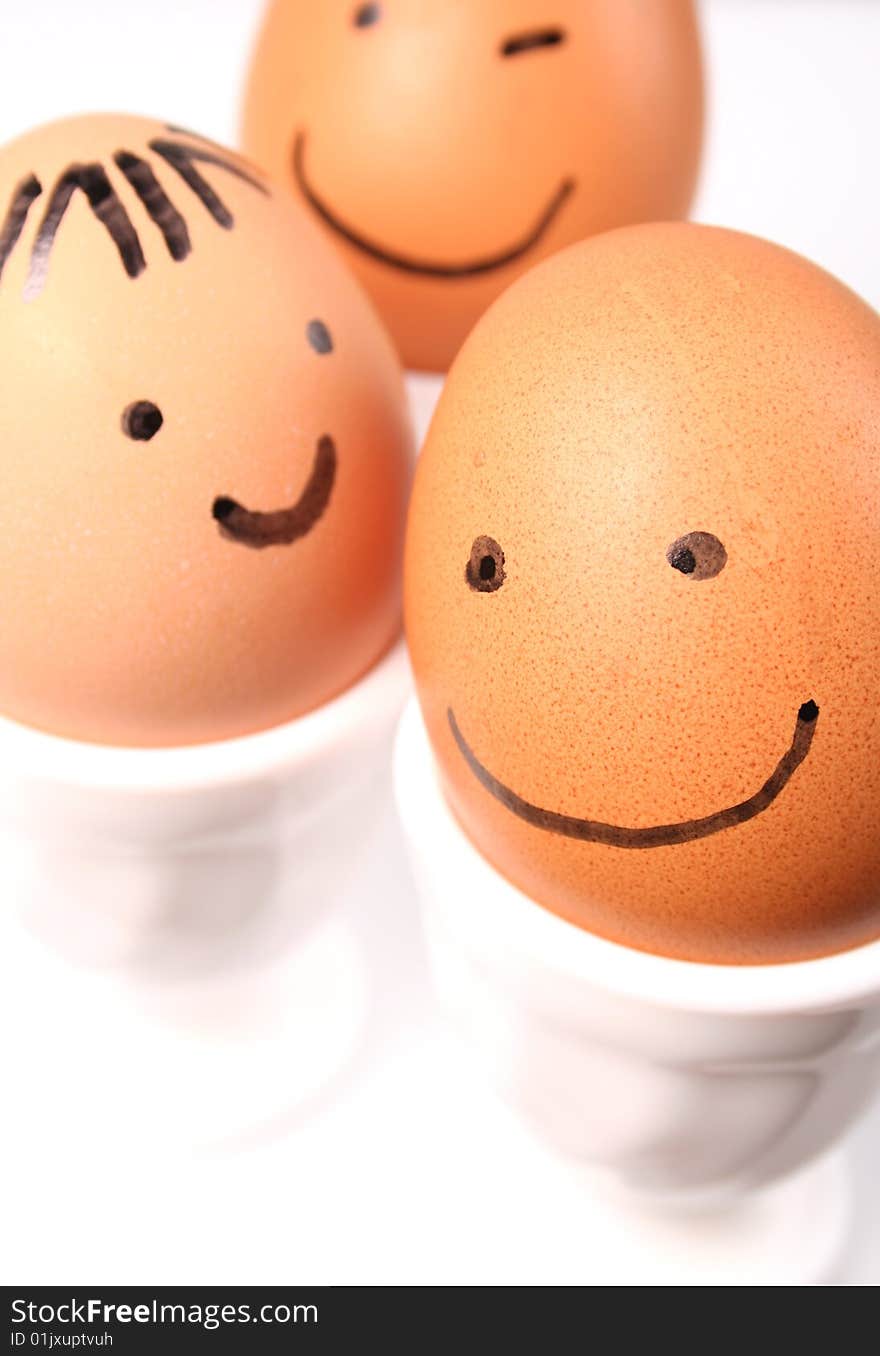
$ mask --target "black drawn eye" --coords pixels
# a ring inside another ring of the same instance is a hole
[[[505,579],[504,563],[505,559],[501,546],[492,537],[480,536],[473,543],[465,572],[466,581],[471,589],[481,592],[493,592],[501,587]]]
[[[333,351],[333,340],[329,330],[324,322],[319,319],[312,319],[306,327],[306,335],[309,344],[318,355],[327,355]]]
[[[511,37],[503,42],[500,49],[502,57],[511,57],[550,47],[556,47],[565,42],[566,36],[564,30],[554,27],[526,32]]]
[[[727,553],[721,541],[710,532],[696,531],[687,534],[673,542],[667,549],[666,558],[669,564],[675,569],[692,580],[705,580],[713,578],[719,574],[727,562]]]
[[[156,435],[162,426],[163,422],[163,416],[159,407],[152,402],[142,400],[131,403],[123,412],[122,419],[122,430],[130,438],[137,441],[148,441]]]
[[[381,6],[376,3],[366,3],[359,6],[354,13],[353,20],[354,25],[359,28],[363,28],[371,26],[377,23],[381,19],[382,13]]]

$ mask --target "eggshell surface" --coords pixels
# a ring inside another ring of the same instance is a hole
[[[494,866],[537,902],[578,926],[633,948],[709,963],[768,963],[815,957],[867,942],[880,928],[880,317],[831,276],[787,250],[736,232],[679,223],[626,228],[571,247],[521,278],[482,318],[452,369],[417,471],[404,569],[407,628],[419,696],[447,799],[468,836]]]
[[[702,92],[699,42],[692,0],[468,0],[392,0],[379,4],[357,4],[352,0],[275,0],[269,7],[251,69],[244,110],[243,146],[304,202],[358,274],[389,326],[408,368],[445,371],[477,317],[517,275],[560,247],[615,225],[685,216],[694,190],[702,134]]]
[[[284,722],[328,700],[360,677],[392,643],[399,625],[399,565],[411,453],[400,371],[390,342],[364,295],[310,221],[251,164],[200,136],[142,118],[100,114],[40,128],[0,150],[0,360],[5,380],[0,425],[4,528],[0,536],[3,624],[0,628],[0,714],[66,737],[122,745],[181,745],[236,736]]]

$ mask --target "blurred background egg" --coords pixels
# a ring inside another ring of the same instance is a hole
[[[446,0],[325,1],[273,0],[267,14],[251,68],[244,112],[243,145],[303,201],[358,274],[385,318],[408,368],[444,371],[481,311],[521,272],[566,244],[617,225],[686,215],[695,184],[702,134],[701,62],[692,0],[486,0],[451,4]]]
[[[762,963],[813,957],[861,943],[880,935],[880,317],[834,278],[795,254],[748,235],[675,222],[624,228],[573,246],[516,281],[479,322],[452,369],[418,468],[409,522],[405,575],[407,627],[419,696],[447,798],[466,833],[493,865],[537,902],[583,928],[635,948],[703,962]]]
[[[360,677],[392,643],[399,625],[398,573],[409,462],[409,436],[399,368],[390,342],[361,291],[304,213],[239,156],[190,132],[141,118],[105,115],[60,121],[27,134],[0,151],[0,362],[4,376],[0,431],[4,523],[0,541],[3,623],[0,629],[0,714],[60,735],[119,745],[180,745],[241,735],[290,719],[328,700]]]

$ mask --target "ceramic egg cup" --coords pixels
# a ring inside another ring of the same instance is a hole
[[[583,1229],[602,1238],[605,1254],[622,1279],[640,1276],[644,1283],[814,1283],[828,1277],[847,1237],[848,1183],[836,1146],[880,1085],[880,942],[811,962],[753,967],[704,965],[661,958],[602,940],[540,908],[501,876],[473,847],[444,801],[421,715],[412,700],[399,727],[395,756],[396,797],[413,863],[436,984],[489,1078],[545,1143],[572,1161],[572,1189],[584,1191]]]
[[[0,849],[4,866],[0,987],[8,1012],[4,1068],[32,1127],[41,1125],[40,1104],[87,1106],[88,1136],[139,1136],[175,1147],[246,1140],[310,1102],[349,1059],[363,1031],[368,993],[363,955],[351,923],[337,907],[356,880],[382,806],[392,730],[407,691],[408,669],[401,642],[356,685],[310,714],[266,732],[206,745],[164,749],[128,749],[82,744],[0,720]]]

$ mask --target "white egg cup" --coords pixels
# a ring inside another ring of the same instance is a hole
[[[626,1283],[806,1284],[828,1278],[846,1240],[850,1199],[838,1143],[880,1086],[880,942],[823,959],[787,965],[728,967],[663,959],[602,940],[541,908],[502,877],[475,849],[446,805],[418,706],[413,700],[400,723],[395,754],[396,798],[413,862],[437,988],[490,1080],[545,1142],[571,1160],[572,1189],[584,1192],[584,1231],[600,1236],[609,1271]]]
[[[0,859],[4,863],[0,925],[0,1000],[6,1012],[3,1063],[22,1135],[56,1124],[55,1107],[64,1105],[89,1141],[139,1137],[174,1148],[237,1142],[271,1131],[317,1097],[354,1051],[364,1030],[368,992],[362,949],[340,903],[354,886],[380,813],[389,805],[391,735],[410,683],[402,641],[357,684],[310,714],[262,733],[198,746],[158,749],[115,748],[75,742],[0,719]]]
[[[445,373],[407,371],[405,375],[405,384],[415,436],[415,447],[418,453],[423,445],[446,379]]]

